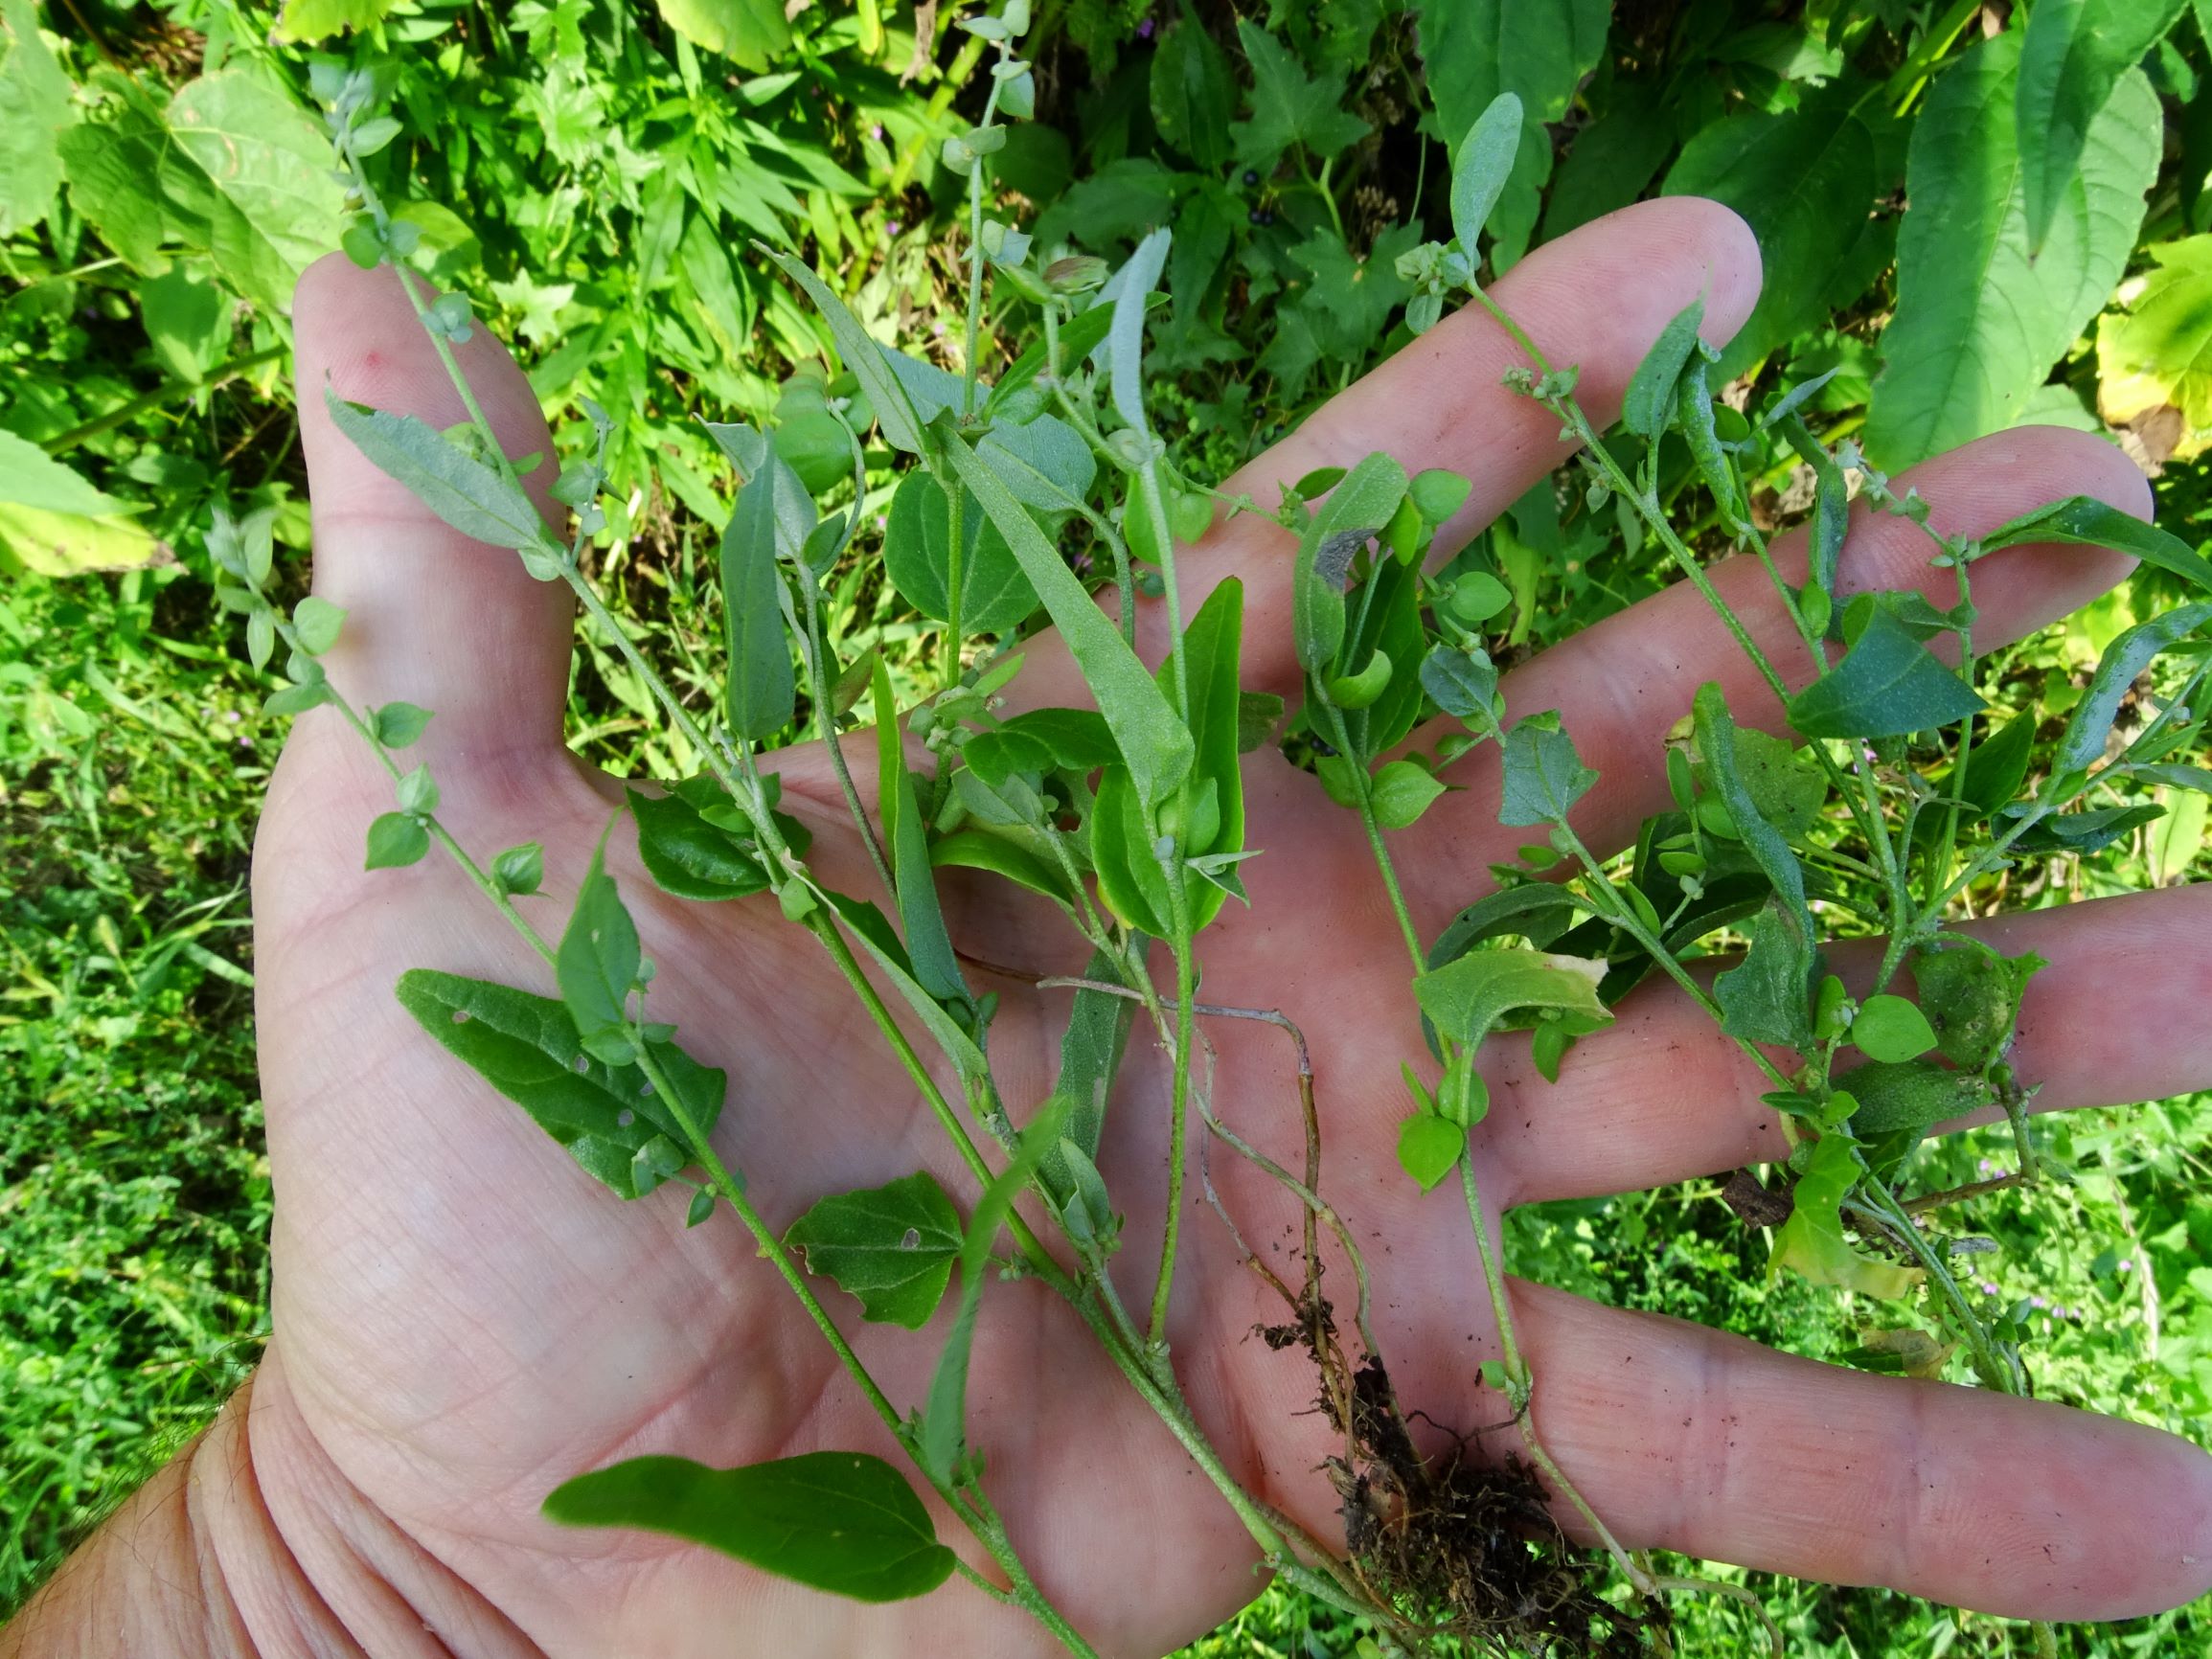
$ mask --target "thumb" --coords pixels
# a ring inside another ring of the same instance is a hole
[[[313,591],[348,612],[340,641],[325,660],[332,680],[355,706],[405,699],[436,713],[423,746],[434,753],[490,756],[560,747],[574,601],[565,584],[531,579],[514,552],[479,543],[445,524],[400,484],[375,466],[331,420],[325,392],[445,428],[467,419],[466,409],[393,269],[362,270],[343,255],[331,255],[304,273],[295,295],[297,401],[313,523]],[[550,437],[533,391],[505,349],[480,328],[454,353],[507,455],[543,457],[531,475],[531,493],[549,519],[556,517],[546,491],[557,472]]]

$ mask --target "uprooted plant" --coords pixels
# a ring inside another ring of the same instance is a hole
[[[596,457],[569,460],[552,492],[574,515],[564,541],[541,519],[450,352],[475,327],[463,295],[433,296],[407,265],[413,224],[388,214],[357,165],[388,133],[371,76],[330,70],[319,85],[360,207],[347,252],[396,270],[471,418],[453,431],[330,397],[337,428],[448,523],[572,589],[705,770],[627,801],[642,864],[668,895],[707,904],[767,895],[819,943],[980,1190],[966,1217],[929,1173],[825,1197],[779,1235],[712,1143],[727,1082],[650,1011],[653,975],[631,914],[596,855],[558,937],[524,913],[545,875],[535,844],[478,858],[437,817],[441,782],[400,759],[432,716],[407,703],[355,709],[319,666],[344,620],[326,601],[271,603],[267,524],[220,518],[210,542],[259,668],[285,645],[290,681],[269,711],[335,710],[392,773],[396,805],[368,828],[370,868],[410,865],[437,842],[547,964],[557,997],[418,968],[398,989],[425,1032],[527,1111],[619,1198],[689,1187],[691,1226],[733,1210],[929,1489],[996,1564],[996,1582],[942,1545],[905,1473],[868,1453],[824,1453],[727,1471],[659,1456],[580,1474],[545,1500],[556,1520],[673,1531],[812,1586],[878,1601],[929,1593],[954,1572],[1029,1611],[1074,1652],[1093,1650],[1038,1588],[994,1504],[965,1400],[975,1314],[996,1270],[1047,1283],[1235,1509],[1267,1568],[1373,1621],[1383,1646],[1448,1634],[1559,1651],[1664,1650],[1671,1579],[1615,1539],[1545,1449],[1468,1136],[1490,1103],[1477,1055],[1494,1032],[1528,1028],[1543,1077],[1642,980],[1668,977],[1753,1058],[1790,1147],[1786,1193],[1756,1192],[1779,1266],[1879,1298],[1912,1299],[1985,1388],[2024,1392],[2019,1323],[1961,1284],[1929,1213],[1980,1193],[1910,1193],[1913,1149],[1932,1125],[1994,1106],[2012,1120],[2018,1168],[1986,1189],[2038,1179],[2024,1084],[2006,1060],[2033,957],[2008,958],[1945,924],[1962,892],[2013,860],[2096,849],[2143,821],[2122,784],[2212,786],[2190,763],[2211,602],[2182,604],[2121,633],[2070,715],[2054,767],[2027,785],[2032,717],[1995,722],[1975,685],[1973,563],[2011,544],[2072,540],[2117,548],[2212,591],[2212,569],[2171,537],[2086,497],[2058,502],[1977,540],[1944,536],[1847,443],[1829,448],[1808,427],[1809,381],[1751,419],[1715,398],[1697,304],[1669,325],[1632,378],[1619,433],[1602,434],[1575,399],[1575,369],[1551,365],[1479,284],[1478,239],[1524,129],[1516,100],[1501,97],[1457,148],[1451,241],[1404,256],[1420,326],[1464,288],[1526,355],[1508,379],[1579,443],[1583,505],[1657,541],[1715,609],[1786,711],[1795,741],[1738,723],[1717,684],[1699,692],[1664,756],[1673,801],[1620,860],[1598,857],[1569,822],[1594,777],[1556,713],[1506,709],[1483,628],[1509,601],[1490,571],[1430,557],[1470,483],[1377,454],[1309,475],[1266,504],[1179,475],[1149,420],[1142,366],[1147,309],[1171,247],[1156,230],[1120,269],[1045,249],[991,214],[990,158],[1033,97],[1016,1],[964,25],[997,51],[983,122],[945,153],[968,177],[964,372],[953,374],[879,346],[813,271],[763,248],[823,315],[844,364],[799,431],[710,424],[740,483],[719,555],[728,667],[718,709],[700,715],[639,651],[583,574],[604,476]],[[1292,1011],[1220,1006],[1201,997],[1200,936],[1244,887],[1243,755],[1276,741],[1358,821],[1400,928],[1430,1052],[1407,1057],[1399,1163],[1425,1191],[1458,1177],[1497,1335],[1497,1420],[1418,1438],[1370,1316],[1367,1264],[1320,1167],[1327,1099]],[[1310,1355],[1345,1534],[1340,1556],[1242,1488],[1181,1393],[1167,1329],[1191,1178],[1283,1308],[1264,1340]],[[937,884],[948,867],[1010,882],[1065,922],[1089,966],[1038,987],[1073,990],[1058,1086],[1041,1104],[1006,1098],[989,1049],[996,998],[974,990]],[[1439,801],[1454,761],[1497,747],[1505,823],[1543,834],[1433,942],[1416,930],[1388,840]],[[1223,515],[1263,514],[1297,537],[1291,640],[1306,690],[1295,712],[1240,687],[1243,587],[1225,580],[1187,614],[1175,559]],[[1149,1297],[1127,1303],[1108,1271],[1124,1224],[1096,1155],[1132,1024],[1168,1057],[1168,1164],[1159,1267]],[[835,638],[822,586],[875,513],[869,430],[907,461],[884,510],[883,566],[903,600],[941,625],[937,690],[901,711],[886,663]],[[1714,585],[1657,489],[1663,445],[1686,445],[1721,542],[1756,557],[1818,674],[1796,691]],[[1218,1114],[1211,1022],[1270,1024],[1295,1060],[1304,1159],[1288,1167]],[[819,734],[884,904],[827,885],[760,754],[807,722]],[[1957,598],[1837,589],[1853,486],[1922,528]],[[888,1398],[814,1291],[818,1275],[857,1298],[864,1319],[921,1329],[958,1276],[955,1312],[925,1400]],[[1745,466],[1762,434],[1779,434],[1813,473],[1809,560],[1793,580],[1752,518]],[[1211,1176],[1216,1152],[1258,1170],[1298,1216],[1294,1272],[1252,1249]],[[1004,712],[1023,628],[1041,614],[1075,658],[1092,705]],[[1043,339],[988,384],[977,375],[979,319],[991,285],[1036,308]],[[1813,903],[1884,939],[1875,973],[1855,994],[1824,963]],[[2122,741],[2110,737],[2123,695],[2159,652],[2192,664],[2163,706]],[[1163,602],[1166,655],[1155,672],[1135,652],[1140,594]],[[872,715],[873,813],[842,735],[857,709]],[[1083,534],[1118,602],[1102,609],[1058,542]],[[1712,980],[1690,965],[1733,932],[1748,948]],[[1601,1547],[1585,1561],[1552,1516],[1557,1508]],[[894,1004],[937,1052],[925,1062]],[[1630,1594],[1598,1593],[1608,1563]]]

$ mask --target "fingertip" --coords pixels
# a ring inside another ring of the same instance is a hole
[[[1639,217],[1649,222],[1647,233],[1671,250],[1670,263],[1703,268],[1705,308],[1699,330],[1701,338],[1715,347],[1725,346],[1740,330],[1758,302],[1763,286],[1763,258],[1757,239],[1748,222],[1725,204],[1698,195],[1665,196],[1630,205],[1601,220]]]
[[[425,281],[386,266],[364,269],[340,253],[320,259],[302,275],[295,293],[297,407],[314,526],[314,591],[348,611],[346,628],[328,664],[349,696],[376,701],[397,697],[434,709],[440,716],[425,743],[440,750],[559,746],[574,602],[561,584],[534,580],[512,550],[476,542],[440,517],[404,484],[376,466],[331,420],[326,393],[445,429],[470,419],[467,404],[417,307],[436,295]],[[453,362],[509,457],[536,456],[526,483],[542,515],[556,524],[565,515],[547,493],[558,471],[549,432],[534,390],[506,348],[480,323],[451,352]]]
[[[2030,424],[2017,427],[1988,442],[2008,438],[2016,440],[2031,465],[2040,464],[2081,482],[2080,493],[2089,494],[2140,520],[2151,521],[2155,512],[2155,497],[2148,478],[2116,443],[2102,436],[2072,427]]]

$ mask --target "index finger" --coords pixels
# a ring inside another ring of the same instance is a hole
[[[1470,306],[1400,351],[1221,486],[1270,507],[1284,486],[1320,466],[1352,465],[1372,451],[1388,452],[1411,473],[1437,466],[1459,472],[1473,483],[1468,500],[1438,535],[1439,546],[1454,545],[1487,523],[1575,451],[1561,440],[1557,417],[1502,384],[1505,371],[1527,360],[1511,337],[1484,309]],[[1582,227],[1530,254],[1489,290],[1554,363],[1579,367],[1578,398],[1601,429],[1614,419],[1630,378],[1667,322],[1702,294],[1704,336],[1719,343],[1732,336],[1756,301],[1761,280],[1757,244],[1746,225],[1724,206],[1699,197],[1671,197],[1636,204]],[[1177,555],[1178,586],[1186,616],[1230,575],[1245,581],[1243,687],[1293,693],[1301,676],[1291,645],[1289,579],[1295,539],[1270,519],[1242,514]],[[1031,641],[1014,699],[1025,706],[1088,701],[1083,679],[1056,635]],[[1139,599],[1139,651],[1155,663],[1167,650],[1165,601]]]

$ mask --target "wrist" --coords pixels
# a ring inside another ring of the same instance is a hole
[[[291,1655],[487,1656],[490,1659],[537,1659],[539,1650],[486,1602],[359,1494],[336,1468],[300,1418],[274,1350],[254,1378],[226,1403],[214,1424],[114,1514],[0,1634],[0,1659],[73,1659],[126,1653],[146,1659],[290,1659]]]

